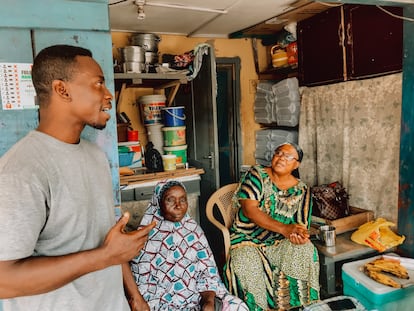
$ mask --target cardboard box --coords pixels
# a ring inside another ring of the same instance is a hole
[[[372,261],[382,256],[377,256],[366,259],[347,263],[342,266],[343,291],[345,295],[351,296],[357,298],[364,306],[367,310],[388,311],[411,311],[414,304],[414,286],[408,286],[414,277],[414,270],[407,269],[409,273],[410,279],[406,280],[394,278],[400,283],[409,287],[399,289],[384,285],[375,281],[367,276],[362,270],[361,267],[366,263]]]
[[[350,207],[351,215],[346,217],[341,218],[334,220],[329,220],[318,217],[312,215],[312,226],[318,228],[322,224],[326,224],[334,226],[336,229],[336,234],[339,234],[357,229],[361,225],[369,221],[373,220],[375,214],[371,211],[355,207]]]

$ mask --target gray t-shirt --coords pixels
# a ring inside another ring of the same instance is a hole
[[[111,177],[107,158],[99,147],[85,140],[81,140],[79,144],[67,144],[40,132],[32,131],[12,147],[0,160],[0,260],[11,260],[33,256],[57,256],[98,247],[103,241],[107,233],[115,222]],[[124,294],[121,266],[113,266],[106,269],[87,274],[64,286],[49,293],[3,300],[4,310],[18,311],[23,310],[55,311],[130,310]]]

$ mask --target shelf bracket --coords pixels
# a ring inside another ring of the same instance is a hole
[[[167,106],[170,106],[174,99],[177,93],[180,86],[181,82],[180,80],[174,80],[176,81],[171,81],[155,88],[153,89],[160,89],[173,88],[169,94],[167,101]]]

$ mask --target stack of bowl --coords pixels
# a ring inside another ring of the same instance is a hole
[[[140,73],[145,71],[145,51],[142,47],[138,46],[127,46],[125,47],[120,49],[121,55],[121,60],[123,64],[123,72],[126,73]]]
[[[159,36],[149,33],[136,33],[131,35],[130,40],[130,44],[141,47],[144,51],[144,59],[146,73],[150,71],[149,69],[155,65],[159,63],[158,44],[161,40]]]
[[[119,49],[121,56],[121,61],[123,64],[123,72],[128,73],[134,73],[149,72],[149,67],[159,62],[158,48],[158,44],[160,39],[157,35],[148,33],[136,33],[131,35],[130,40],[130,45]]]

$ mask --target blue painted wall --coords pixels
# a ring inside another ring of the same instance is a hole
[[[54,44],[65,44],[78,45],[90,49],[104,72],[109,90],[114,94],[114,86],[112,56],[112,44],[109,23],[108,0],[75,1],[59,0],[39,0],[35,1],[17,0],[2,0],[0,14],[0,62],[19,62],[32,63],[34,57],[42,48]],[[1,109],[1,98],[0,100],[0,156],[4,154],[12,145],[29,131],[37,127],[37,110],[7,111]],[[106,152],[111,167],[115,205],[120,205],[119,180],[115,109],[114,101],[110,119],[104,132],[87,127],[82,134],[83,138],[96,142]]]

